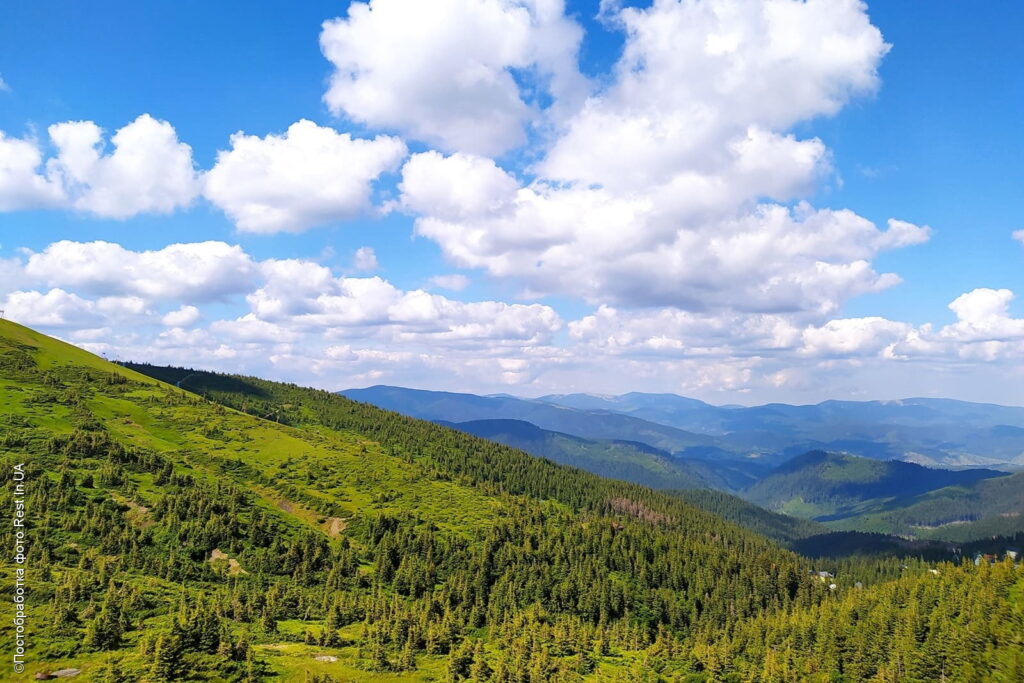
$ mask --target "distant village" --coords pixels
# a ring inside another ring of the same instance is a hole
[[[1020,548],[1007,545],[1002,554],[984,553],[978,552],[973,555],[973,564],[978,567],[984,563],[993,564],[1005,559],[1015,563],[1024,561]],[[829,590],[836,590],[839,586],[834,573],[824,570],[811,570],[810,575],[816,577],[823,583],[827,583]],[[853,584],[853,588],[860,589],[864,587],[862,582],[858,581]],[[940,573],[939,569],[931,568],[929,572],[935,575]],[[960,555],[960,548],[952,548],[956,556]],[[903,565],[902,569],[907,570],[908,565]]]

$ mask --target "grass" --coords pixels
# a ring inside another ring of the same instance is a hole
[[[258,496],[266,509],[292,526],[312,529],[334,542],[346,533],[329,535],[328,517],[335,516],[348,522],[386,514],[410,514],[434,521],[441,530],[468,537],[482,534],[516,499],[486,494],[476,488],[435,478],[419,465],[385,453],[378,444],[356,434],[319,429],[301,430],[232,410],[108,362],[82,350],[7,321],[0,321],[0,360],[9,363],[0,369],[0,436],[11,434],[38,439],[73,432],[76,419],[96,419],[120,442],[161,453],[200,481],[224,483],[225,477]],[[437,680],[442,676],[442,658],[423,657],[415,675],[375,674],[358,669],[354,648],[338,648],[339,662],[317,662],[313,657],[324,649],[284,640],[258,646],[281,681],[303,681],[308,673],[329,673],[341,681]],[[61,668],[82,668],[81,680],[89,680],[110,655],[85,652],[66,657],[61,652],[75,649],[69,643],[33,641],[28,675]],[[106,496],[126,510],[125,522],[139,524],[145,521],[137,506],[149,504],[163,492],[149,473],[133,473],[131,498],[101,489],[84,491],[91,496]],[[38,368],[60,373],[65,378],[91,372],[96,374],[77,385],[80,407],[55,383],[19,380],[16,363],[27,352]],[[133,648],[141,630],[134,630],[126,647],[115,653],[130,670],[143,671],[147,665]],[[96,377],[122,375],[131,382],[109,391],[96,387]],[[0,626],[0,642],[9,642],[12,634],[7,624]],[[54,460],[44,466],[49,476],[55,476],[57,456],[43,456]],[[50,589],[38,582],[40,601]],[[285,635],[293,625],[284,624]]]

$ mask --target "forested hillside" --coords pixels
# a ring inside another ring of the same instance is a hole
[[[901,506],[867,511],[855,516],[831,524],[835,529],[853,528],[886,533],[959,542],[1024,533],[1024,471],[1008,476],[981,480],[970,484],[936,489],[904,500]]]
[[[799,540],[829,533],[828,527],[812,521],[773,512],[744,500],[735,495],[709,489],[687,489],[673,492],[674,494],[696,506],[755,532],[788,545]]]
[[[233,680],[463,680],[537,683],[558,680],[860,680],[903,672],[968,681],[981,670],[993,680],[1018,680],[1024,667],[1020,602],[1024,579],[1019,565],[935,567],[911,560],[856,560],[828,563],[835,587],[811,572],[823,567],[666,493],[601,478],[434,424],[407,418],[324,392],[246,378],[146,366],[142,375],[6,321],[0,323],[0,456],[7,469],[24,462],[28,529],[29,639],[27,676],[63,668],[81,669],[82,679],[104,681]],[[9,510],[19,492],[7,481],[0,505]],[[9,621],[0,632],[8,651],[14,635]],[[765,632],[778,647],[766,649],[756,634]],[[12,545],[12,529],[5,525],[0,542]],[[4,564],[4,586],[11,586],[12,564]]]
[[[737,492],[756,480],[751,467],[733,460],[702,460],[690,458],[673,457],[668,453],[639,442],[603,439],[586,439],[568,434],[542,429],[522,420],[478,420],[450,424],[453,428],[525,451],[530,454],[589,471],[604,477],[624,480],[658,489],[707,488]]]
[[[841,519],[884,506],[901,506],[912,496],[954,485],[968,486],[982,480],[1007,476],[1002,472],[982,469],[960,470],[935,469],[900,461],[882,461],[850,455],[813,451],[792,459],[771,472],[744,492],[744,498],[765,507],[801,517],[825,521]]]
[[[347,396],[416,417],[455,422],[485,419],[520,419],[544,428],[587,438],[623,439],[642,442],[686,457],[777,465],[812,450],[847,453],[879,460],[903,460],[935,468],[986,467],[1009,470],[1024,465],[1024,408],[944,399],[912,398],[895,401],[826,401],[813,405],[768,404],[757,406],[717,406],[673,394],[626,393],[620,396],[550,395],[531,400],[507,396],[481,396],[387,386],[342,391]]]
[[[418,390],[400,387],[376,386],[363,389],[354,389],[341,392],[346,397],[417,418],[457,423],[481,420],[510,419],[526,421],[543,429],[565,433],[588,439],[605,439],[637,441],[674,454],[699,453],[712,449],[717,452],[719,444],[715,437],[690,432],[630,416],[603,411],[593,412],[505,396],[479,396],[471,394]],[[738,453],[733,453],[732,457],[740,457]]]

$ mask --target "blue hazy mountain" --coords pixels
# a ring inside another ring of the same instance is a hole
[[[639,442],[674,455],[689,455],[691,451],[703,457],[716,456],[743,458],[743,453],[731,451],[713,435],[695,433],[629,415],[606,411],[590,411],[538,401],[502,396],[480,396],[472,394],[421,390],[379,385],[363,389],[353,389],[339,392],[346,397],[417,418],[455,423],[497,419],[526,421],[540,428],[589,439],[607,439]]]
[[[954,468],[984,466],[1010,470],[1024,466],[1024,408],[944,399],[914,398],[897,401],[827,401],[812,405],[715,406],[698,400],[671,394],[630,393],[619,396],[580,394],[550,395],[535,399],[429,391],[383,386],[345,391],[346,396],[420,418],[458,422],[487,419],[521,419],[542,428],[586,438],[638,441],[678,456],[694,458],[755,460],[773,465],[812,450],[849,453],[879,460],[904,460],[928,466]]]
[[[659,489],[709,488],[725,491],[738,491],[755,482],[765,469],[756,463],[728,458],[713,460],[673,457],[670,453],[636,441],[601,439],[588,439],[560,432],[542,429],[528,422],[520,420],[496,419],[470,421],[461,423],[441,422],[447,426],[519,449],[531,454],[607,477],[624,480]]]
[[[1013,535],[1024,528],[1024,472],[1001,477],[1024,460],[1024,408],[939,399],[912,399],[884,402],[828,401],[814,405],[717,406],[671,394],[630,393],[621,396],[553,395],[530,400],[506,395],[488,396],[378,386],[342,392],[345,396],[412,416],[447,423],[457,428],[565,464],[662,489],[711,489],[734,493],[777,512],[823,521],[836,532],[872,532],[912,538],[964,541],[996,535]],[[732,498],[720,498],[713,503],[740,516],[743,508]],[[775,520],[769,525],[779,537],[791,532]]]

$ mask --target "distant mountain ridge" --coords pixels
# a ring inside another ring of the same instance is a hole
[[[811,405],[766,404],[759,406],[718,406],[672,394],[632,393],[604,398],[585,394],[549,395],[536,400],[554,404],[615,412],[697,433],[718,436],[727,449],[777,451],[791,456],[815,449],[839,451],[881,459],[901,459],[934,466],[960,467],[977,465],[998,466],[1024,466],[1024,407],[976,403],[956,400],[917,397],[892,401],[826,401]]]
[[[673,457],[669,453],[640,442],[624,440],[590,439],[544,429],[523,420],[495,419],[456,423],[444,421],[438,423],[560,463],[587,470],[605,477],[624,480],[658,489],[709,488],[736,492],[757,480],[752,468],[731,460],[715,461]]]
[[[339,392],[349,397],[425,419],[461,422],[484,419],[520,419],[546,429],[587,438],[639,441],[681,457],[708,459],[753,459],[774,465],[811,450],[849,453],[881,460],[903,460],[933,467],[959,468],[983,466],[1010,470],[1024,466],[1024,407],[974,403],[950,399],[912,398],[896,401],[826,401],[813,405],[715,406],[699,400],[671,394],[628,393],[620,396],[600,396],[588,394],[553,394],[534,399],[439,392],[382,386]]]
[[[1024,471],[996,478],[987,478],[966,486],[952,486],[926,492],[903,501],[902,506],[873,510],[829,524],[834,529],[855,529],[920,538],[937,539],[958,542],[1024,533]]]
[[[379,385],[362,389],[350,389],[338,393],[352,399],[421,419],[458,423],[479,420],[509,419],[526,421],[540,428],[589,439],[606,439],[636,441],[674,454],[683,453],[692,448],[722,450],[717,439],[712,436],[694,433],[627,415],[614,413],[595,413],[538,401],[450,392],[440,392]]]
[[[380,386],[341,392],[348,397],[416,417],[449,424],[463,431],[606,476],[661,489],[710,489],[735,494],[768,509],[825,524],[834,531],[815,542],[860,544],[865,538],[832,536],[833,532],[890,534],[909,539],[931,539],[960,542],[1024,532],[1024,473],[1001,477],[1024,461],[1024,408],[925,398],[871,402],[828,401],[815,405],[717,406],[671,394],[628,393],[618,397],[583,394],[549,395],[536,399],[451,393]],[[735,498],[711,498],[702,501],[722,508],[731,517],[763,525],[774,537],[792,539],[787,524],[739,504]]]
[[[780,466],[742,493],[745,498],[768,509],[819,521],[829,521],[853,516],[873,507],[896,504],[913,496],[951,486],[969,486],[981,480],[1007,475],[994,470],[978,469],[956,471],[929,468],[907,462],[874,460],[856,456],[815,451],[796,457]]]

